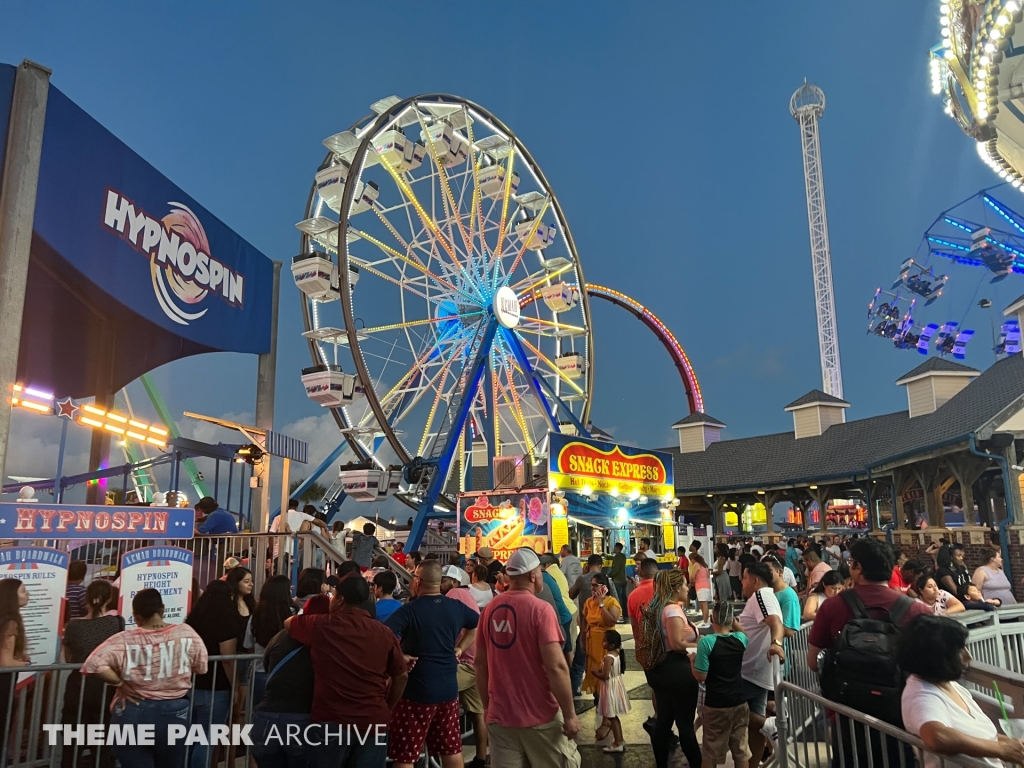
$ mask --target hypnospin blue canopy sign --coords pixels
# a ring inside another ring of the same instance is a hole
[[[73,267],[115,299],[161,327],[194,342],[225,351],[263,353],[269,349],[273,263],[111,133],[52,85],[48,99],[34,230]]]

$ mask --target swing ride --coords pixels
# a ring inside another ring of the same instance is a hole
[[[943,295],[952,277],[941,272],[950,263],[956,267],[952,272],[957,273],[960,267],[973,267],[982,269],[979,284],[998,285],[1013,274],[1024,274],[1024,218],[994,196],[990,190],[983,190],[940,214],[924,234],[917,255],[902,262],[897,278],[889,290],[877,289],[868,309],[868,333],[891,341],[897,349],[915,350],[924,356],[933,351],[939,355],[963,359],[975,330],[962,326],[974,303],[973,297],[961,319],[949,319],[942,323],[920,321],[918,310],[931,306]],[[1007,320],[1002,324],[998,342],[993,329],[993,350],[997,357],[1012,353],[1020,348],[1020,329],[1017,320]],[[991,300],[985,298],[978,304],[983,308],[991,307]]]

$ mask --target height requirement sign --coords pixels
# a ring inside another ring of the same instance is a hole
[[[670,454],[614,444],[582,437],[552,433],[550,437],[548,478],[551,489],[579,493],[639,494],[655,498],[671,499],[674,495],[674,484],[672,458]]]

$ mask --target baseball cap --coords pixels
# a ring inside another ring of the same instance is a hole
[[[507,562],[505,568],[507,574],[511,576],[517,576],[526,574],[536,569],[540,566],[540,561],[537,555],[532,549],[526,548],[516,549]]]
[[[558,565],[558,561],[557,557],[551,553],[546,553],[539,556],[539,561],[542,566]]]
[[[492,559],[492,551],[490,547],[485,546],[481,547],[477,550],[477,555],[482,558],[487,559]]]
[[[240,560],[233,556],[229,556],[224,562],[223,566],[226,570],[230,570],[240,566]]]
[[[442,578],[450,578],[458,581],[461,586],[468,586],[470,582],[470,578],[466,571],[459,567],[454,565],[447,565],[442,570]]]

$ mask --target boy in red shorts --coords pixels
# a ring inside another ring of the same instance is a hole
[[[416,568],[410,590],[415,599],[395,611],[385,623],[401,640],[403,653],[417,659],[402,697],[393,711],[389,733],[388,756],[398,768],[410,768],[419,760],[425,743],[432,755],[441,758],[443,768],[463,766],[461,731],[459,726],[458,663],[463,652],[475,644],[478,615],[461,602],[443,597],[440,591],[442,571],[438,560],[426,560]]]

